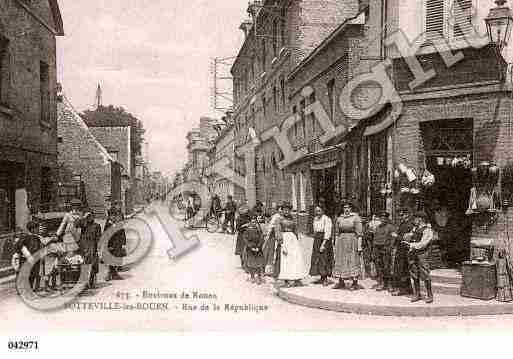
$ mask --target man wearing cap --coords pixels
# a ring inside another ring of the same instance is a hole
[[[412,280],[413,294],[411,301],[412,303],[421,300],[420,287],[420,280],[424,280],[427,293],[425,301],[427,303],[433,303],[433,296],[431,283],[429,259],[431,246],[434,236],[431,226],[427,221],[427,215],[423,212],[417,212],[414,217],[415,221],[415,228],[410,234],[405,237],[409,238],[408,242],[402,242],[407,244],[409,248],[409,261],[410,275]]]
[[[124,257],[126,254],[124,247],[126,244],[126,234],[124,229],[120,229],[120,230],[113,234],[109,241],[108,246],[110,253],[114,256],[120,258]],[[105,225],[104,229],[105,231],[114,224],[124,221],[124,217],[121,208],[121,201],[114,201],[112,208],[108,210],[108,214]],[[107,281],[114,280],[120,280],[125,279],[118,274],[119,267],[110,265],[109,268],[109,273],[107,276]]]
[[[391,291],[391,280],[390,276],[391,264],[391,255],[393,242],[397,236],[396,228],[390,221],[390,215],[386,212],[382,212],[380,215],[380,223],[375,230],[373,247],[374,249],[374,257],[376,266],[378,281],[377,291],[387,290]]]
[[[235,213],[237,209],[236,206],[235,202],[233,201],[233,197],[230,195],[228,195],[224,210],[225,210],[225,219],[223,225],[223,231],[226,232],[228,225],[230,225],[232,233],[232,234],[235,233]]]
[[[40,261],[34,262],[33,255],[41,249],[41,243],[40,238],[37,234],[38,230],[37,222],[29,221],[26,226],[29,233],[23,233],[14,245],[19,256],[19,270],[28,261],[32,266],[29,277],[29,283],[32,289],[35,291],[39,290],[41,277],[40,276]]]
[[[79,245],[81,254],[83,255],[84,260],[84,264],[92,265],[89,279],[89,288],[94,289],[96,285],[96,277],[99,267],[98,244],[101,238],[101,228],[100,224],[96,223],[94,219],[94,214],[89,210],[84,216],[84,218],[79,221],[77,225],[81,230],[81,235]]]
[[[409,246],[403,243],[406,234],[412,232],[415,226],[413,217],[408,207],[399,208],[399,215],[398,236],[395,241],[393,250],[395,251],[395,256],[393,267],[393,285],[395,289],[392,293],[393,296],[401,296],[411,294],[411,289],[409,269],[408,258]]]

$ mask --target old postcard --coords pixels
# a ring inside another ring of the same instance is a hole
[[[191,0],[0,0],[0,330],[8,333],[43,332],[329,331],[364,330],[511,330],[513,322],[513,188],[513,86],[512,3],[505,0],[225,0],[213,1]],[[9,337],[5,344],[10,352],[37,350],[39,342],[24,335]]]

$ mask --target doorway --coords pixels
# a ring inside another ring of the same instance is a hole
[[[329,217],[333,217],[337,215],[338,206],[337,199],[337,173],[337,166],[318,170],[312,170],[312,174],[314,187],[314,204],[320,204],[324,206],[326,213]]]
[[[430,217],[430,221],[433,227],[438,234],[443,263],[450,268],[457,268],[470,257],[470,244],[472,232],[472,222],[470,217],[465,214],[468,208],[472,183],[472,176],[471,169],[473,161],[473,121],[469,119],[459,119],[457,120],[448,120],[425,123],[422,127],[424,145],[426,152],[426,167],[435,177],[435,184],[425,193],[424,205]]]

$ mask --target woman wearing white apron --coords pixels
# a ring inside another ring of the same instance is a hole
[[[82,205],[81,201],[77,199],[73,199],[71,202],[71,211],[66,214],[63,219],[56,233],[57,237],[61,238],[67,253],[75,251],[79,249],[78,243],[80,239],[80,235],[81,231],[75,224],[83,217],[80,211]]]
[[[302,286],[301,280],[307,276],[307,272],[304,255],[297,234],[295,222],[290,214],[291,207],[289,203],[282,205],[283,216],[279,223],[277,234],[278,239],[281,243],[281,253],[280,272],[278,278],[280,280],[284,280],[286,286]]]

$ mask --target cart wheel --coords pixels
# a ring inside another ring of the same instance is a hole
[[[207,219],[207,231],[210,233],[214,233],[218,230],[219,226],[219,222],[216,218],[212,217],[211,217]]]

